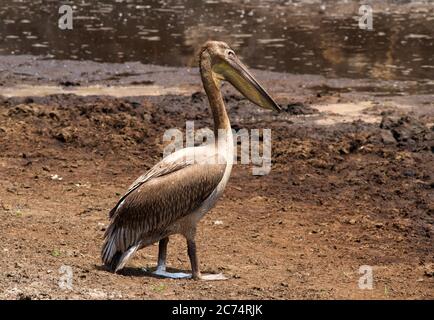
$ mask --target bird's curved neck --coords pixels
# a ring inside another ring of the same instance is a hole
[[[210,61],[207,59],[202,59],[200,65],[201,75],[204,88],[207,95],[213,116],[214,122],[214,132],[216,137],[219,137],[218,132],[222,130],[226,132],[231,130],[231,126],[226,110],[222,95],[219,86],[219,80],[215,78],[215,75],[212,70]]]

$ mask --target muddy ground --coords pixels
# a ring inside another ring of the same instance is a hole
[[[432,98],[397,94],[389,103],[372,93],[330,93],[327,86],[311,78],[309,91],[299,84],[305,82],[303,77],[286,78],[293,88],[274,81],[280,77],[271,73],[270,79],[260,75],[285,109],[281,114],[262,112],[226,86],[224,92],[233,128],[272,128],[272,170],[267,176],[253,176],[250,165],[236,165],[223,197],[200,224],[198,234],[199,253],[203,272],[223,272],[230,279],[216,282],[152,278],[140,268],[156,266],[157,245],[139,252],[122,274],[111,274],[102,267],[99,257],[103,234],[108,222],[107,214],[130,183],[140,174],[162,158],[164,130],[174,127],[185,128],[185,120],[194,120],[196,128],[211,126],[207,102],[197,78],[198,91],[191,94],[120,97],[61,94],[36,97],[3,97],[0,102],[0,298],[17,299],[107,299],[202,299],[206,298],[289,299],[327,299],[340,298],[363,299],[434,299],[434,198],[434,136]],[[357,103],[368,96],[372,104],[359,120],[335,121],[332,113],[323,111],[332,103]],[[169,267],[188,271],[190,267],[183,238],[175,236],[169,243]],[[358,286],[361,265],[373,266],[373,290],[361,290]],[[72,289],[60,288],[63,266],[73,268]],[[415,100],[420,104],[417,109],[394,108],[392,103],[404,99],[407,105]],[[2,87],[27,81],[2,74]],[[55,83],[64,86],[81,86],[72,80],[64,79]],[[27,83],[39,83],[34,78]]]

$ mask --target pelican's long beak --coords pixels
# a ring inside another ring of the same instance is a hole
[[[248,70],[246,66],[234,55],[229,58],[223,60],[223,62],[216,65],[214,70],[223,76],[224,80],[228,81],[249,100],[260,107],[267,109],[278,111],[282,111],[280,107],[271,97]]]

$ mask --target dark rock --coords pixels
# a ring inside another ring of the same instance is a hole
[[[407,177],[414,177],[416,176],[416,172],[414,170],[408,169],[403,171],[403,175]]]
[[[241,95],[228,94],[230,95],[224,95],[223,100],[224,98],[224,102],[229,106],[234,107],[238,107],[240,101],[248,100],[243,96]]]
[[[425,265],[424,268],[424,275],[428,277],[434,277],[434,264],[432,263]]]
[[[73,82],[68,80],[66,81],[60,81],[59,84],[66,87],[76,86],[80,86],[80,83],[78,82]]]
[[[414,151],[420,149],[430,150],[432,148],[433,142],[430,135],[429,129],[417,118],[410,116],[395,117],[386,115],[388,116],[383,116],[380,127],[385,130],[389,130],[400,147],[405,147]],[[386,133],[384,133],[384,138],[383,142],[391,141],[391,137]],[[383,139],[383,132],[382,137]]]
[[[154,81],[150,80],[143,80],[139,81],[133,81],[129,83],[132,85],[151,85],[155,83]]]
[[[198,103],[203,102],[204,98],[205,98],[205,94],[203,92],[197,91],[199,92],[194,92],[191,96],[191,101],[194,103]]]
[[[64,143],[68,143],[73,141],[75,139],[73,131],[71,128],[64,128],[60,130],[54,133],[53,132],[53,137],[59,141]]]
[[[396,140],[393,135],[391,131],[389,130],[382,130],[380,134],[381,138],[381,141],[386,144],[395,144],[396,142]]]
[[[294,115],[307,115],[319,113],[320,112],[316,109],[302,103],[292,103],[285,106],[281,106],[283,112],[285,112]]]

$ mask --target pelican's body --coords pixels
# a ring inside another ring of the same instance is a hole
[[[219,80],[227,80],[254,103],[266,108],[279,110],[277,105],[235,56],[232,50],[223,42],[209,41],[203,46],[200,57],[200,67],[202,80],[212,109],[216,142],[205,146],[182,149],[165,158],[135,181],[110,212],[110,224],[105,234],[105,240],[102,250],[102,261],[115,272],[123,268],[137,250],[159,241],[158,267],[154,273],[160,276],[176,278],[187,277],[213,279],[221,279],[220,275],[201,276],[196,251],[195,236],[197,223],[214,205],[223,192],[229,179],[233,163],[234,151],[231,127],[219,88]],[[166,272],[166,255],[169,236],[181,233],[187,240],[188,252],[192,268],[192,274]]]

